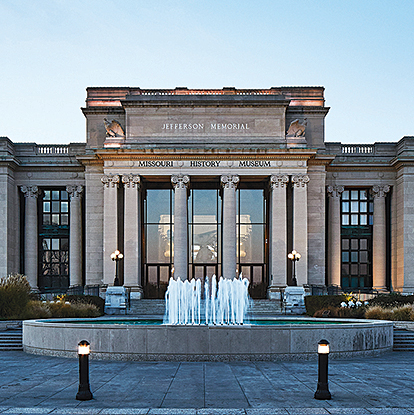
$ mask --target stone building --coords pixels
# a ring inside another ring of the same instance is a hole
[[[335,286],[347,291],[389,290],[414,292],[414,137],[405,137],[397,142],[351,145],[325,141],[324,120],[328,112],[322,87],[283,87],[255,90],[228,88],[217,90],[177,88],[170,90],[146,90],[138,88],[87,88],[86,106],[82,109],[87,125],[86,142],[63,145],[38,145],[34,143],[14,143],[5,137],[0,138],[0,201],[1,211],[0,276],[17,271],[26,274],[34,290],[61,292],[70,287],[105,287],[114,283],[114,264],[110,255],[118,248],[125,256],[119,264],[119,283],[131,289],[132,297],[162,298],[170,277],[185,279],[210,277],[214,274],[232,278],[241,273],[250,280],[251,296],[258,298],[279,298],[280,290],[293,283],[292,263],[286,255],[294,249],[302,255],[296,266],[296,278],[299,285],[306,285],[313,289]]]

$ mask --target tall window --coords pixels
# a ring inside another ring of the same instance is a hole
[[[57,189],[44,189],[41,201],[41,214],[39,222],[39,286],[41,291],[61,291],[67,289],[69,285],[69,199],[66,190],[55,188]]]
[[[152,184],[150,182],[145,190],[144,205],[144,235],[143,242],[144,264],[145,294],[147,298],[163,298],[168,284],[169,279],[172,274],[173,252],[172,238],[174,229],[173,224],[173,191],[170,184]]]
[[[264,188],[244,188],[242,183],[237,191],[237,254],[238,270],[242,275],[250,280],[250,293],[253,298],[265,298],[268,283],[267,278],[267,248],[266,241],[267,237],[266,220],[266,196]],[[246,186],[250,185],[247,182]]]
[[[221,199],[219,195],[218,185],[211,188],[212,183],[200,183],[194,182],[192,186],[188,203],[189,233],[189,246],[190,250],[189,255],[189,279],[195,278],[204,280],[214,275],[221,276]]]
[[[341,214],[342,222],[341,235],[342,243],[341,241],[342,280],[341,284],[343,289],[368,289],[372,288],[372,235],[373,213],[373,202],[368,189],[347,189],[342,193],[341,202]]]

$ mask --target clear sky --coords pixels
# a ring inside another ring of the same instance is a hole
[[[274,86],[325,86],[326,103],[331,109],[326,118],[326,140],[347,143],[372,143],[378,141],[396,141],[407,135],[414,135],[414,0],[123,0],[0,0],[0,87],[0,136],[8,136],[13,142],[64,143],[85,141],[85,120],[80,110],[85,101],[87,86],[131,86],[145,88],[174,88],[179,85],[194,88],[218,88],[233,86],[237,88],[268,88]]]

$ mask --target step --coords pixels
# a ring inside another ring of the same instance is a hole
[[[394,341],[393,348],[394,351],[414,351],[414,332],[404,329],[394,329],[394,333],[393,340]]]
[[[0,351],[23,350],[22,339],[22,329],[14,329],[8,330],[0,331]]]
[[[129,314],[146,315],[164,315],[165,311],[165,304],[164,300],[147,300],[132,300]],[[247,314],[258,315],[266,315],[281,314],[281,307],[279,302],[267,300],[256,300],[252,302]]]

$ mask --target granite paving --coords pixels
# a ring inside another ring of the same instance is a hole
[[[79,376],[77,359],[37,356],[18,351],[1,351],[0,356],[0,414],[81,414],[212,415],[264,415],[283,414],[287,415],[386,414],[400,415],[414,414],[414,352],[391,352],[375,357],[330,360],[329,365],[329,387],[333,400],[325,401],[315,400],[313,396],[317,385],[317,357],[314,361],[282,362],[233,362],[229,363],[207,362],[125,362],[90,360],[90,383],[94,398],[90,401],[77,401],[75,397],[77,392]]]

